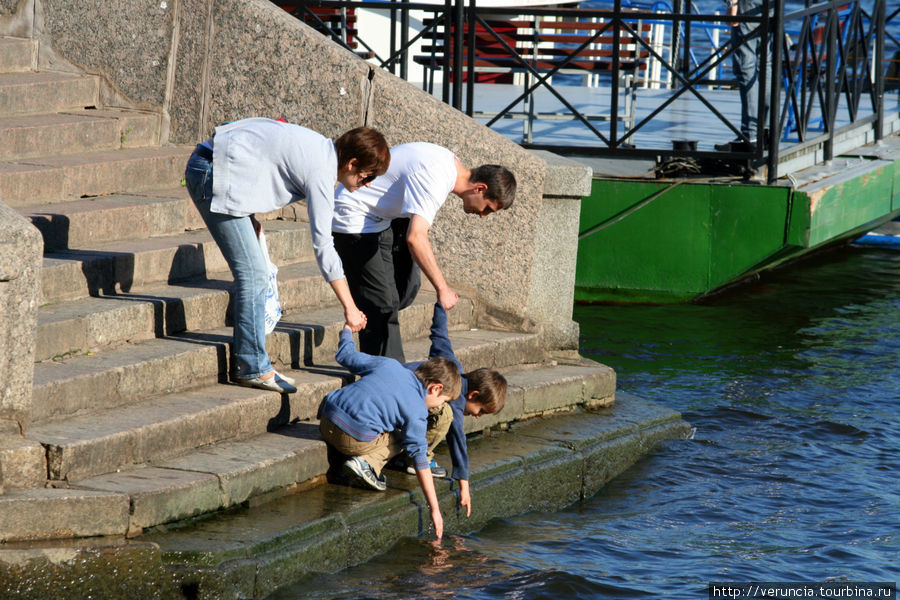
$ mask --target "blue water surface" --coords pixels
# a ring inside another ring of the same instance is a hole
[[[474,535],[446,538],[437,548],[424,540],[404,539],[385,555],[337,574],[312,576],[272,598],[412,598],[507,599],[705,598],[711,581],[798,581],[896,582],[900,571],[900,497],[897,481],[900,427],[900,249],[849,247],[785,268],[725,295],[697,304],[666,306],[579,306],[574,313],[582,328],[581,352],[615,368],[619,388],[679,410],[697,430],[694,439],[666,442],[591,498],[558,513],[535,513],[494,521]]]

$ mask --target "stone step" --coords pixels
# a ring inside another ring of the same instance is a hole
[[[35,360],[40,361],[94,352],[102,348],[124,342],[176,335],[185,331],[199,331],[225,327],[232,283],[231,273],[216,273],[211,279],[193,280],[180,284],[146,286],[128,293],[85,298],[41,307],[38,312],[38,325]],[[278,276],[281,305],[285,314],[311,308],[336,304],[333,293],[313,260],[280,266]]]
[[[183,178],[184,170],[191,148],[184,146],[164,146],[100,151],[12,160],[0,162],[0,195],[8,205],[15,207],[50,204],[116,193],[132,193],[177,186]]]
[[[126,110],[98,110],[94,109],[60,113],[18,116],[0,119],[0,160],[15,160],[50,155],[146,146],[159,143],[159,115],[151,113]]]
[[[32,71],[34,51],[34,42],[30,39],[24,38],[4,37],[0,37],[0,73],[27,72]]]
[[[292,395],[286,401],[275,394],[231,386],[219,386],[228,393],[219,400],[218,409],[209,407],[215,402],[195,394],[195,401],[163,399],[155,407],[155,412],[137,411],[136,415],[121,414],[123,421],[135,424],[135,429],[118,435],[105,421],[84,422],[82,432],[33,430],[30,435],[48,445],[52,473],[57,465],[69,474],[69,489],[12,492],[5,497],[11,511],[17,503],[38,499],[52,505],[51,498],[66,517],[64,526],[55,519],[20,520],[0,517],[0,540],[59,537],[63,528],[84,535],[139,534],[142,529],[219,510],[259,497],[271,500],[291,493],[305,481],[308,488],[319,483],[328,467],[325,449],[314,417],[274,428],[271,424],[312,413],[312,406],[299,410]],[[506,370],[510,398],[496,423],[517,423],[527,416],[517,400],[557,389],[557,396],[568,396],[577,376],[583,377],[585,390],[609,376],[609,368],[587,361],[582,364]],[[568,444],[583,443],[599,429],[603,440],[636,429],[635,416],[653,420],[654,425],[670,422],[678,416],[673,411],[638,409],[629,410],[626,402],[624,423],[603,425],[604,417],[594,415],[587,424],[582,414],[574,423],[558,424],[556,434]],[[104,431],[103,439],[96,442],[92,460],[114,460],[117,456],[146,457],[144,464],[79,479],[79,452],[88,457],[87,431]],[[162,441],[155,445],[137,432],[138,428],[180,445],[220,435],[219,426],[237,432],[243,419],[245,429],[251,424],[269,429],[241,440],[224,440],[174,456],[171,447]],[[473,485],[496,471],[497,465],[491,466],[494,449],[481,454],[479,438],[469,439]],[[547,420],[528,420],[515,428],[521,438],[515,445],[519,463],[529,436],[547,436]],[[416,486],[414,478],[390,470],[387,474],[392,490],[410,490]],[[107,511],[108,518],[92,520],[90,512],[100,505],[118,506],[124,496],[131,509],[124,516],[117,510]],[[191,425],[168,425],[172,415],[181,411],[195,415]],[[466,417],[466,432],[485,430],[485,418]],[[340,490],[369,499],[378,499],[370,492],[324,485],[318,490]],[[322,397],[331,384],[339,385],[337,376],[319,375]],[[569,396],[568,409],[585,403],[586,395]],[[450,466],[445,445],[437,448],[438,461]],[[445,493],[449,493],[446,482],[437,482]],[[605,463],[601,469],[612,472]]]
[[[302,370],[278,369],[298,380],[298,393],[287,395],[245,388],[235,385],[211,385],[188,391],[179,391],[144,402],[125,404],[104,410],[93,410],[84,414],[33,425],[27,438],[39,442],[47,448],[48,473],[51,480],[76,480],[176,455],[197,447],[228,439],[242,439],[294,421],[315,419],[320,401],[330,391],[340,386],[344,370],[336,366]],[[584,367],[568,366],[529,370],[524,377],[518,373],[510,378],[509,406],[500,414],[467,423],[476,431],[497,423],[585,401],[583,376],[588,370]],[[494,353],[516,355],[524,338],[496,332],[453,332],[452,336],[461,362],[485,366],[482,358],[487,347]],[[546,380],[567,395],[549,399],[541,395]],[[536,390],[527,399],[516,386],[520,381],[525,388]],[[575,394],[571,393],[572,386],[578,386]],[[409,355],[421,359],[428,355]],[[512,365],[497,366],[508,370]]]
[[[32,223],[42,234],[46,253],[72,249],[87,248],[99,243],[174,234],[203,227],[202,221],[188,198],[187,190],[183,187],[140,194],[116,194],[94,197],[51,205],[18,207],[18,212]]]
[[[70,482],[116,471],[133,465],[166,459],[194,449],[221,441],[255,436],[299,418],[305,419],[314,418],[319,404],[327,393],[340,387],[342,382],[339,370],[327,375],[311,372],[284,370],[297,380],[297,393],[287,395],[233,385],[214,385],[186,392],[172,394],[144,402],[32,427],[27,437],[47,447],[48,473],[50,480],[66,480]]]
[[[127,405],[148,397],[211,385],[226,378],[219,375],[228,371],[228,343],[230,338],[223,334],[186,334],[182,336],[142,341],[102,352],[58,361],[47,361],[35,364],[31,421],[36,424],[52,419],[63,419],[89,412]]]
[[[12,73],[0,73],[0,118],[16,115],[53,113],[71,109],[80,109],[99,106],[99,89],[98,80],[96,76],[43,72],[14,72]]]
[[[131,404],[141,399],[203,387],[228,380],[232,331],[230,327],[181,334],[108,348],[96,353],[35,363],[31,422],[38,423]],[[339,332],[343,325],[343,311],[338,307],[287,314],[267,340],[267,350],[272,361],[280,371],[291,367],[333,365]],[[537,334],[492,333],[476,332],[466,332],[464,339],[470,353],[478,352],[487,355],[502,348],[505,355],[494,359],[494,363],[537,362],[542,356]],[[401,329],[406,340],[428,335],[434,295],[423,292],[420,299],[401,313]],[[468,328],[474,320],[474,306],[464,298],[450,314],[450,329]]]
[[[174,235],[125,240],[91,245],[83,248],[45,254],[42,272],[42,300],[44,304],[94,296],[127,293],[147,285],[164,282],[182,282],[229,270],[218,247],[207,230],[197,230]],[[275,264],[284,264],[310,259],[312,254],[311,235],[307,224],[287,221],[269,221],[265,228],[270,257]]]
[[[50,205],[44,204],[18,207],[17,211],[42,232],[46,253],[69,249],[90,248],[91,244],[143,237],[152,237],[206,228],[205,224],[184,186],[178,186],[130,194],[113,194],[97,196]],[[257,215],[257,219],[267,223],[276,219],[308,223],[305,202],[300,202],[277,211]]]

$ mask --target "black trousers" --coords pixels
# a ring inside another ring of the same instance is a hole
[[[367,327],[359,333],[360,351],[373,355],[386,356],[405,362],[399,323],[399,311],[413,302],[419,290],[421,281],[419,268],[410,255],[406,240],[409,218],[394,219],[390,228],[382,232],[359,234],[333,233],[335,247],[341,259],[350,290],[357,307],[367,315]]]

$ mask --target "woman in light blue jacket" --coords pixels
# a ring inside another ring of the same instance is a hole
[[[377,176],[387,172],[391,155],[383,135],[374,129],[362,127],[348,131],[333,141],[306,127],[263,118],[248,118],[217,127],[213,137],[197,146],[188,162],[185,175],[188,190],[207,226],[229,265],[235,281],[234,300],[234,381],[241,385],[288,393],[296,391],[293,380],[276,372],[265,349],[265,300],[268,276],[267,265],[257,237],[260,227],[253,214],[276,210],[302,198],[306,199],[314,251],[319,268],[343,307],[346,324],[355,332],[365,327],[366,318],[353,301],[331,236],[331,227],[336,181],[352,190],[367,185]]]

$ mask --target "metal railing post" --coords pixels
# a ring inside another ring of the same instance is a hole
[[[775,31],[772,47],[772,60],[770,97],[768,118],[769,124],[767,180],[770,185],[775,183],[778,178],[779,150],[779,143],[781,136],[780,124],[781,88],[781,64],[784,47],[785,26],[784,19],[784,0],[775,0],[774,19],[768,11],[766,17],[774,26],[769,28],[769,32]],[[767,12],[769,7],[769,0],[765,0],[764,5]],[[791,101],[787,97],[785,101]]]
[[[886,0],[876,0],[874,18],[876,25],[875,51],[872,60],[875,67],[875,108],[876,117],[874,134],[876,141],[882,141],[884,134],[884,104],[885,72],[884,64],[885,50],[886,10]]]
[[[452,36],[451,38],[452,26],[452,0],[444,0],[444,50],[442,60],[443,64],[442,75],[442,101],[447,104],[450,104],[450,94],[451,52]]]
[[[834,140],[836,113],[836,106],[835,75],[837,44],[837,0],[831,0],[831,5],[826,32],[827,38],[826,77],[826,106],[825,125],[828,130],[828,136],[823,145],[825,161],[830,162],[834,156]]]
[[[476,15],[476,0],[469,0],[468,13],[468,45],[467,52],[468,56],[467,71],[467,83],[466,114],[471,117],[474,113],[475,57],[476,31],[477,24]]]
[[[389,56],[394,56],[397,48],[396,45],[396,36],[397,10],[395,4],[398,0],[391,0],[390,19],[390,28],[389,45],[390,47]],[[396,74],[396,62],[392,62],[390,65],[390,71],[392,74]]]
[[[621,76],[620,71],[620,62],[619,51],[621,43],[621,29],[623,25],[622,19],[621,0],[615,0],[614,4],[613,25],[613,50],[612,63],[613,75],[611,84],[613,87],[610,100],[611,101],[610,110],[611,117],[610,122],[610,146],[614,148],[618,145],[618,131],[617,133],[619,85]]]
[[[679,18],[683,9],[683,0],[674,0],[673,11],[673,23],[671,37],[671,44],[670,57],[672,70],[681,71],[679,54],[680,52],[680,42],[681,22]]]
[[[400,37],[400,41],[402,50],[401,54],[400,77],[405,80],[408,80],[409,63],[408,58],[409,32],[409,0],[401,0],[401,15],[400,24],[401,28]]]
[[[681,64],[682,75],[688,80],[691,70],[691,44],[692,20],[684,20],[683,56]],[[689,16],[691,12],[692,1],[688,0],[685,4],[685,15]]]
[[[464,0],[456,0],[453,20],[455,24],[454,34],[453,71],[453,107],[461,111],[462,109],[463,64],[464,50],[464,26],[465,22],[464,13]]]
[[[757,92],[756,139],[748,141],[753,144],[754,152],[757,157],[765,145],[765,134],[767,118],[766,108],[772,88],[768,67],[769,63],[771,38],[772,32],[771,23],[770,0],[763,0],[760,16],[761,20],[758,26],[759,34],[757,55],[756,59],[758,88]],[[774,79],[774,69],[772,69],[772,79]],[[742,43],[746,44],[745,39]]]

